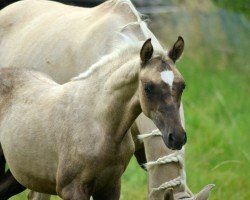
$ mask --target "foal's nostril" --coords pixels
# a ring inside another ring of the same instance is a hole
[[[173,143],[174,141],[174,133],[169,133],[168,139],[170,143]]]
[[[185,132],[182,134],[178,136],[179,135],[175,135],[175,132],[170,132],[172,133],[169,133],[168,137],[168,141],[170,144],[179,145],[184,145],[186,143],[187,139],[186,132]]]
[[[187,137],[185,131],[181,132],[173,132],[169,133],[167,137],[166,138],[167,140],[165,141],[164,139],[164,141],[169,148],[175,150],[180,150],[185,143],[186,143],[187,139]]]

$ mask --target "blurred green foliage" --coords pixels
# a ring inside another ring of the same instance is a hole
[[[219,7],[227,9],[238,13],[242,13],[246,15],[249,19],[250,15],[250,1],[248,0],[213,0],[214,3]]]

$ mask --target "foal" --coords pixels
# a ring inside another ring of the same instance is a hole
[[[141,112],[153,120],[162,133],[164,141],[173,149],[180,149],[186,143],[186,136],[181,124],[178,110],[182,88],[184,81],[180,74],[174,66],[173,57],[166,57],[163,51],[154,50],[149,38],[140,49],[138,45],[125,47],[117,52],[105,57],[91,67],[91,73],[83,74],[66,84],[59,85],[51,79],[40,73],[27,70],[13,69],[2,69],[0,77],[1,110],[0,125],[0,140],[6,160],[15,178],[23,185],[32,190],[52,194],[57,194],[65,200],[70,200],[90,199],[90,195],[97,200],[101,199],[118,200],[120,193],[120,179],[134,151],[134,145],[131,135],[127,133],[133,122]],[[179,49],[174,49],[177,54]],[[170,130],[168,124],[172,125]]]

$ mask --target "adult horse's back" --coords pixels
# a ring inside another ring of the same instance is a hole
[[[148,29],[143,21],[141,22],[137,12],[132,10],[127,1],[112,0],[93,8],[83,8],[72,6],[68,6],[56,2],[40,0],[26,0],[13,4],[1,11],[0,16],[0,62],[1,66],[16,67],[27,67],[33,68],[34,66],[40,71],[50,74],[57,82],[62,83],[67,81],[80,72],[83,72],[89,66],[99,60],[102,56],[112,52],[129,39],[129,40],[142,41],[149,37],[153,39],[153,44],[159,46],[158,42]],[[89,52],[87,47],[92,48]]]

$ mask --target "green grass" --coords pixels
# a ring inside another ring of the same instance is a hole
[[[186,146],[186,167],[188,184],[193,192],[197,192],[204,186],[209,183],[215,183],[216,186],[211,195],[211,200],[235,200],[245,200],[250,198],[250,144],[250,136],[248,132],[250,128],[249,89],[250,82],[249,77],[249,65],[244,67],[239,68],[233,64],[229,67],[220,68],[214,63],[202,61],[203,66],[187,58],[185,58],[177,64],[187,83],[187,87],[183,99],[185,110],[186,124],[188,136],[188,142]],[[147,174],[138,167],[135,160],[133,158],[123,177],[121,199],[128,200],[142,200],[146,199],[147,191]],[[27,191],[11,199],[18,200],[26,199]]]
[[[196,191],[205,184],[211,182],[217,185],[210,199],[240,199],[244,200],[250,198],[250,190],[249,192],[250,183],[249,179],[250,175],[250,145],[249,147],[250,136],[247,132],[249,128],[249,116],[250,112],[249,105],[249,72],[246,65],[245,70],[240,71],[237,66],[232,66],[221,69],[219,67],[210,65],[200,68],[189,60],[185,60],[181,65],[186,79],[189,86],[187,89],[184,99],[187,129],[189,139],[187,147],[187,164],[188,182],[193,190]]]

